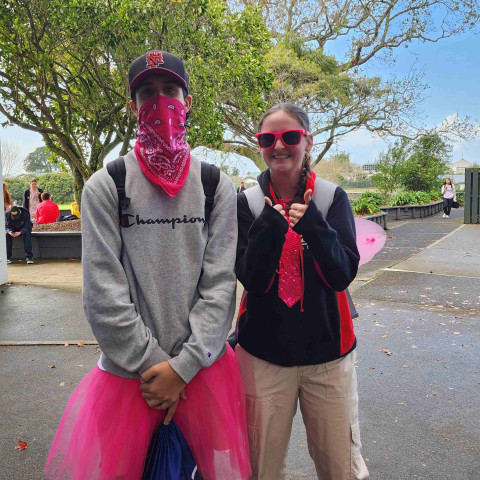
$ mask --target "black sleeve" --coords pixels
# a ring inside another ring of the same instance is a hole
[[[23,200],[23,204],[22,206],[28,210],[29,210],[29,196],[27,195],[29,191],[28,188],[24,193]]]
[[[293,230],[302,235],[309,247],[313,256],[330,287],[336,291],[344,291],[355,277],[358,269],[359,255],[356,244],[355,223],[347,194],[340,188],[336,188],[333,203],[329,209],[326,221],[313,202],[309,206],[301,220],[296,224]]]
[[[263,295],[267,290],[278,266],[285,240],[285,235],[288,230],[288,225],[284,217],[272,207],[266,204],[262,212],[255,220],[249,208],[247,199],[244,193],[237,194],[238,238],[236,264],[236,276],[250,294]]]

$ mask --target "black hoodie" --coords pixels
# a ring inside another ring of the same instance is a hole
[[[301,220],[292,229],[302,236],[304,263],[304,286],[303,313],[299,302],[290,308],[278,297],[278,267],[288,226],[281,214],[267,204],[257,219],[252,216],[245,193],[238,194],[238,241],[236,265],[236,275],[246,289],[239,311],[238,340],[241,346],[252,355],[275,364],[285,366],[313,365],[334,360],[352,351],[356,345],[352,322],[346,296],[344,291],[356,276],[359,260],[359,255],[356,244],[354,219],[347,195],[342,188],[337,187],[326,220],[312,201]],[[270,173],[267,169],[257,178],[265,196],[271,197],[269,187]]]

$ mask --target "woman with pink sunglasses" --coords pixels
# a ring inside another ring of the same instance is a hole
[[[258,176],[259,185],[238,195],[238,241],[236,273],[245,290],[239,312],[236,353],[246,390],[248,423],[253,480],[273,480],[286,479],[285,461],[293,419],[299,402],[307,433],[308,449],[315,464],[318,478],[324,480],[364,480],[370,477],[362,456],[359,431],[357,382],[355,370],[356,341],[345,290],[355,277],[359,261],[353,216],[346,193],[339,187],[317,178],[310,170],[310,153],[313,142],[307,114],[300,108],[291,104],[279,104],[267,111],[261,119],[256,137],[263,158],[268,168]]]

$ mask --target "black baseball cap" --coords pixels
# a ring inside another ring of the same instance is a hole
[[[129,73],[129,84],[130,92],[132,92],[141,80],[141,79],[150,74],[155,73],[162,75],[166,75],[171,77],[178,81],[188,92],[188,79],[182,59],[171,53],[163,51],[155,50],[147,53],[137,58],[130,64]]]

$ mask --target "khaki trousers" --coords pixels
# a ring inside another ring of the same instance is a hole
[[[286,466],[285,462],[293,421],[299,400],[303,420],[306,428],[309,453],[315,464],[318,480],[369,480],[369,473],[362,457],[358,417],[358,402],[357,381],[355,369],[355,351],[340,359],[319,365],[292,367],[283,367],[265,361],[253,356],[237,345],[235,350],[246,393],[247,421],[252,469],[252,480],[284,480],[286,476]]]

